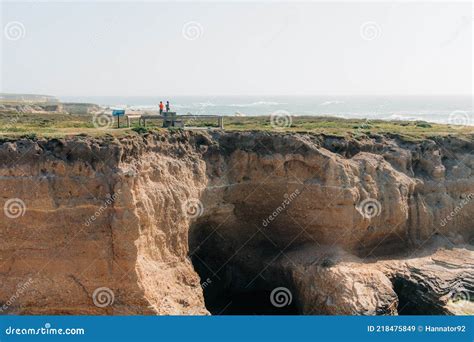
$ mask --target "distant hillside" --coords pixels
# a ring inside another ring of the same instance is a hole
[[[18,94],[0,93],[0,102],[23,102],[46,103],[56,103],[60,101],[56,98],[57,97],[47,95],[29,94]]]
[[[101,111],[103,109],[98,105],[90,103],[62,103],[62,107],[64,111],[70,114],[90,114]]]
[[[101,106],[89,103],[61,103],[56,97],[47,95],[27,94],[14,94],[0,93],[0,113],[22,114],[29,113],[33,114],[44,113],[82,114],[91,114],[102,110]]]

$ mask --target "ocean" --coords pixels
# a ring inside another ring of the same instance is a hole
[[[170,101],[171,109],[179,114],[187,114],[202,115],[206,114],[219,115],[237,115],[246,116],[269,115],[278,111],[283,111],[294,115],[333,116],[347,118],[392,120],[422,120],[437,123],[463,124],[474,125],[473,96],[167,96],[108,96],[104,97],[94,96],[79,97],[75,96],[65,96],[58,99],[65,102],[87,102],[94,103],[104,106],[144,110],[157,110],[159,101]]]

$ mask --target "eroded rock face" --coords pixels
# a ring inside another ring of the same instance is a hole
[[[440,315],[451,314],[473,314],[474,277],[474,253],[471,246],[462,246],[454,247],[445,241],[434,248],[420,252],[405,254],[379,260],[373,257],[363,260],[340,252],[336,254],[332,252],[321,253],[325,248],[302,249],[294,253],[290,253],[286,260],[281,260],[284,268],[291,276],[289,283],[294,286],[299,302],[301,312],[305,314],[380,315],[402,314],[406,315],[435,314]]]
[[[206,183],[204,164],[187,145],[179,142],[173,137],[167,137],[165,141],[143,141],[127,140],[106,142],[87,139],[3,143],[0,154],[2,163],[0,185],[3,200],[18,198],[24,203],[24,215],[17,218],[2,217],[0,225],[1,242],[0,255],[0,299],[4,312],[30,314],[206,314],[199,280],[187,256],[189,218],[183,214],[183,204],[188,198],[197,196]],[[31,279],[22,296],[15,296],[17,286]],[[111,290],[97,292],[104,294],[94,296],[95,291],[103,288]]]
[[[367,152],[361,147],[359,152],[349,159],[320,147],[320,142],[305,136],[297,137],[286,135],[276,138],[263,134],[238,134],[222,138],[220,147],[230,153],[227,158],[221,155],[220,164],[208,165],[212,172],[218,168],[219,177],[210,177],[207,193],[222,191],[225,203],[234,205],[233,215],[249,223],[249,233],[256,231],[252,226],[260,221],[262,228],[267,228],[268,233],[281,247],[293,241],[296,234],[302,232],[296,239],[302,243],[315,241],[322,244],[336,244],[350,250],[365,249],[379,245],[381,239],[417,243],[425,240],[436,232],[454,237],[459,233],[467,240],[474,234],[470,220],[474,211],[474,202],[469,200],[453,221],[443,225],[443,220],[468,196],[474,196],[474,179],[472,174],[473,158],[471,154],[472,143],[466,143],[467,147],[456,157],[455,152],[449,151],[444,158],[456,158],[448,162],[453,170],[456,164],[471,170],[462,178],[453,175],[442,180],[436,180],[428,176],[434,168],[431,158],[427,161],[418,154],[417,145],[409,146],[414,149],[412,157],[408,158],[408,148],[403,155],[410,160],[401,161],[394,166],[381,155]],[[297,189],[298,194],[289,206],[267,225],[263,224],[265,219],[284,202],[285,196],[294,193]],[[366,199],[374,199],[380,204],[372,218],[366,216],[360,206]],[[403,173],[398,164],[413,166]],[[385,155],[393,149],[387,142],[386,151],[378,151]],[[436,152],[440,155],[441,147]]]
[[[290,275],[290,280],[296,291],[300,309],[303,314],[357,315],[392,315],[397,314],[398,298],[389,279],[385,274],[378,269],[370,266],[334,247],[320,247],[316,248],[312,247],[304,248],[289,254],[286,260],[281,259],[284,268]]]
[[[473,241],[474,191],[472,141],[460,141],[453,138],[413,143],[379,137],[358,141],[346,141],[341,139],[309,136],[282,135],[277,138],[269,134],[236,133],[219,137],[216,152],[207,154],[209,182],[202,198],[206,204],[206,214],[196,222],[192,232],[196,232],[195,242],[191,234],[191,250],[197,253],[197,265],[205,264],[204,274],[222,280],[229,292],[258,291],[283,286],[294,292],[300,314],[397,314],[399,301],[396,277],[371,266],[378,257],[399,256],[406,252],[411,256],[424,250],[427,242],[440,235],[452,244]],[[435,294],[424,313],[447,313],[443,303],[434,304],[439,296]],[[409,279],[413,275],[407,271],[399,279]],[[443,306],[441,312],[433,309],[438,305]]]
[[[202,290],[216,298],[224,292],[239,293],[271,290],[279,286],[290,289],[299,314],[397,314],[401,302],[405,305],[426,288],[430,294],[423,299],[431,313],[456,313],[445,289],[462,280],[462,285],[472,297],[472,253],[468,247],[456,249],[456,257],[445,257],[450,266],[436,264],[436,259],[420,259],[428,241],[437,236],[457,245],[470,243],[474,235],[474,173],[473,141],[450,138],[412,142],[381,136],[356,140],[301,134],[171,132],[115,139],[95,139],[80,137],[66,140],[14,141],[0,144],[0,184],[2,204],[13,198],[22,200],[26,211],[14,219],[3,212],[0,223],[0,303],[6,313],[85,314],[207,314]],[[94,291],[105,286],[113,292],[113,303],[103,306],[94,301]],[[429,258],[437,252],[431,249],[423,258]],[[26,289],[16,296],[19,287]]]
[[[417,253],[404,258],[379,261],[377,264],[392,281],[400,301],[399,314],[474,314],[473,308],[474,282],[474,253],[471,246],[461,246],[455,247],[451,244],[444,242],[448,246],[439,249],[439,245],[426,250],[422,253]]]

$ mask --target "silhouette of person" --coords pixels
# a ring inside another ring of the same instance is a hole
[[[161,100],[159,106],[159,112],[161,116],[163,114],[163,110],[164,106]]]

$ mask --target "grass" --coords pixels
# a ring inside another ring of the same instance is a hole
[[[433,136],[454,135],[468,135],[472,137],[474,133],[474,127],[435,124],[419,121],[393,121],[344,119],[332,117],[293,117],[289,120],[282,120],[281,127],[273,124],[268,116],[260,116],[256,117],[225,117],[224,122],[226,131],[248,131],[253,130],[287,132],[308,132],[321,133],[343,137],[349,135],[354,137],[366,135],[393,133],[410,140],[415,140]],[[37,137],[61,137],[75,135],[101,136],[107,134],[118,136],[129,134],[142,134],[151,129],[161,129],[161,121],[157,120],[147,122],[147,130],[139,126],[137,121],[133,119],[133,125],[129,128],[124,127],[126,120],[121,119],[121,128],[116,129],[116,121],[109,127],[96,127],[92,115],[48,114],[26,114],[0,113],[0,138]],[[187,119],[186,126],[203,127],[216,127],[216,120]]]

